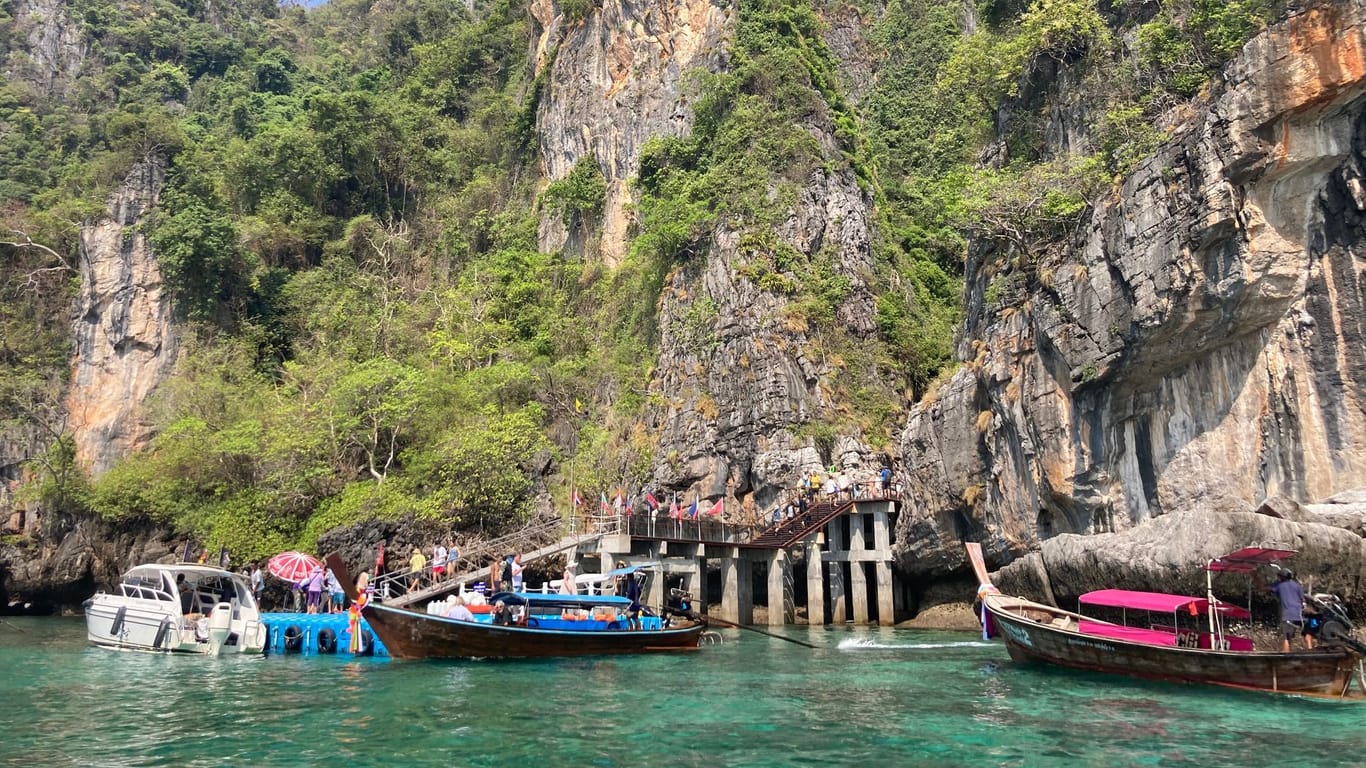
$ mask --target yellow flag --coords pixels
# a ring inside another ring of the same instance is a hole
[[[577,397],[574,404],[574,409],[576,413],[582,410],[582,405],[580,400]]]

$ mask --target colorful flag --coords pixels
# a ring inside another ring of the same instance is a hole
[[[714,516],[722,514],[724,498],[722,498],[717,500],[713,506],[707,511],[707,514]]]
[[[695,498],[690,507],[687,513],[687,517],[691,519],[696,517],[698,510],[698,502],[696,498]]]
[[[648,490],[645,495],[645,500],[652,510],[658,510],[660,506],[659,502],[656,499]]]
[[[628,498],[626,501],[624,511],[625,515],[628,516],[632,515],[633,504],[632,500]]]
[[[572,493],[572,502],[575,507],[582,506],[584,502],[581,497],[575,488]]]
[[[605,513],[610,512],[610,508],[605,491],[600,493],[600,500],[601,510]]]
[[[669,513],[669,517],[672,519],[681,519],[681,512],[677,503],[677,499],[675,494],[671,502]]]

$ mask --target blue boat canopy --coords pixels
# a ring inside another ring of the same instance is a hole
[[[652,561],[618,568],[607,572],[602,576],[611,577],[621,576],[642,571],[656,569],[662,565],[659,561]]]
[[[486,600],[490,605],[500,601],[507,605],[527,605],[534,608],[591,608],[596,606],[609,607],[628,607],[632,602],[625,597],[609,595],[573,595],[554,593],[497,592]]]

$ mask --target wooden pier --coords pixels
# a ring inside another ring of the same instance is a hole
[[[754,624],[757,572],[767,576],[760,583],[759,604],[766,607],[766,624],[896,624],[900,590],[892,564],[892,531],[901,501],[897,497],[875,497],[816,501],[803,514],[763,528],[738,527],[707,518],[678,520],[659,515],[604,516],[550,544],[533,547],[506,546],[492,551],[523,551],[524,566],[542,558],[569,556],[580,562],[597,560],[602,573],[620,564],[662,563],[662,576],[647,581],[646,604],[662,605],[668,588],[680,588],[695,595],[697,608],[707,611],[707,595],[720,596],[717,617],[737,624]],[[440,597],[466,584],[485,580],[489,568],[476,559],[472,571],[388,600],[390,604],[411,605]]]

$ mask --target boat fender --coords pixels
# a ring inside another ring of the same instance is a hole
[[[362,629],[360,633],[361,642],[360,647],[361,649],[358,655],[365,656],[370,656],[374,654],[374,641],[372,633],[368,630]]]
[[[530,617],[526,619],[526,627],[532,628],[539,627],[539,620],[534,617]]]
[[[153,648],[162,648],[167,636],[170,626],[170,622],[168,618],[163,618],[160,623],[152,644]]]
[[[335,632],[331,629],[323,629],[319,631],[317,638],[317,652],[320,654],[332,654],[336,652],[337,648],[337,640]]]
[[[290,626],[285,630],[284,639],[284,651],[288,653],[291,652],[299,652],[302,650],[303,636],[302,630],[297,626]]]
[[[110,632],[111,636],[119,636],[122,630],[125,620],[126,610],[126,606],[120,606],[117,611],[110,628]]]
[[[620,620],[614,620],[607,623],[606,629],[611,630],[620,630],[622,626]]]

